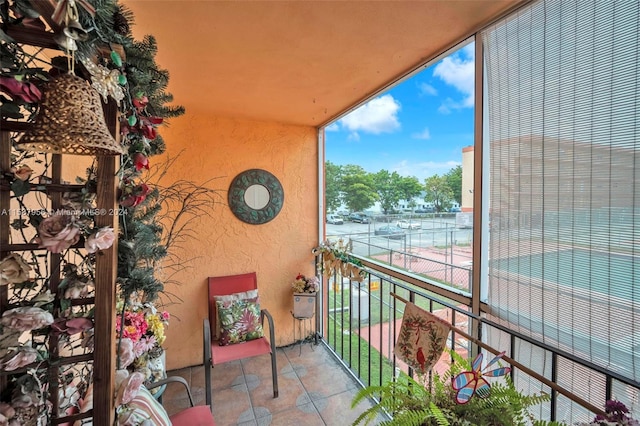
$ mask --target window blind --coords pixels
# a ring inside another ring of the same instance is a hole
[[[546,0],[533,3],[482,32],[485,68],[485,104],[488,108],[485,130],[489,152],[489,229],[487,297],[494,318],[511,328],[633,380],[640,381],[640,29],[640,3],[633,1]],[[573,366],[563,362],[560,373],[572,377],[572,387],[589,386],[590,377],[572,375]]]

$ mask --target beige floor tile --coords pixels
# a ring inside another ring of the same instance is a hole
[[[252,404],[255,409],[262,407],[266,408],[273,414],[304,404],[311,402],[310,398],[299,380],[295,379],[289,379],[281,376],[279,379],[279,397],[274,399],[272,389],[265,380],[261,386],[249,391]]]
[[[368,405],[361,404],[353,411],[350,405],[357,385],[323,344],[315,346],[305,342],[301,347],[296,345],[277,350],[279,390],[279,397],[274,399],[271,377],[271,364],[269,355],[220,365],[212,369],[212,386],[214,413],[217,425],[275,426],[300,425],[348,426]],[[196,366],[170,371],[168,375],[179,375],[189,382],[196,405],[205,405],[205,391],[204,366]],[[180,384],[171,384],[163,395],[163,403],[168,412],[172,414],[188,407],[188,400]]]
[[[277,426],[325,426],[325,424],[312,403],[308,403],[301,406],[291,408],[287,410],[272,415],[270,425]]]

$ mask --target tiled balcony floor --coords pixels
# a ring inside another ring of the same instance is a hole
[[[270,357],[267,355],[217,366],[212,371],[213,412],[217,425],[272,425],[276,426],[295,425],[313,426],[318,425],[343,426],[350,425],[368,405],[364,401],[352,411],[351,402],[358,389],[357,384],[322,344],[306,343],[277,349],[277,360],[279,387],[279,398],[273,398]],[[196,405],[205,405],[205,390],[204,367],[198,366],[171,371],[167,374],[182,376],[189,382]],[[188,400],[182,386],[174,383],[165,390],[162,403],[170,414],[188,407]]]

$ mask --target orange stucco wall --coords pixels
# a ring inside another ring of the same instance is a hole
[[[293,342],[292,297],[290,285],[297,273],[313,274],[314,261],[311,251],[318,239],[318,207],[317,132],[315,128],[208,116],[187,115],[171,120],[170,125],[162,127],[162,134],[167,146],[167,155],[174,156],[182,152],[164,180],[164,185],[184,178],[199,184],[216,176],[209,186],[220,191],[220,202],[206,215],[200,216],[194,224],[198,236],[184,243],[176,253],[189,268],[172,277],[179,285],[168,285],[163,299],[167,304],[167,309],[172,315],[165,344],[167,351],[167,369],[173,369],[202,363],[202,321],[207,315],[207,277],[257,271],[261,306],[267,308],[274,318],[276,326],[276,345],[281,346]],[[227,206],[227,190],[232,180],[238,173],[253,168],[265,169],[277,177],[284,189],[284,204],[278,216],[268,223],[260,225],[247,224],[236,218]],[[163,161],[163,155],[150,158],[156,162]]]

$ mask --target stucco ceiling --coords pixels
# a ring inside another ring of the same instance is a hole
[[[509,0],[345,1],[191,1],[125,0],[125,4],[135,15],[134,35],[139,39],[146,34],[155,35],[158,45],[157,63],[170,72],[169,92],[173,94],[175,103],[185,106],[188,113],[219,115],[313,126],[324,124],[464,39],[499,15],[526,0]]]

